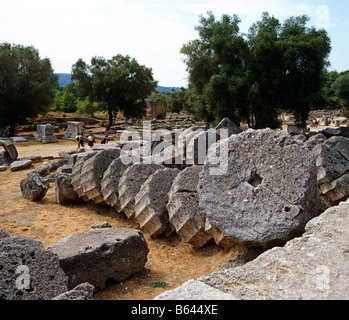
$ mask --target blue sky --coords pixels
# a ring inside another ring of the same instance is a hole
[[[242,32],[247,32],[249,27],[260,18],[263,11],[267,11],[282,22],[291,16],[305,14],[311,18],[309,25],[327,29],[332,40],[331,69],[342,71],[349,69],[348,49],[349,45],[349,0],[343,0],[227,0],[149,0],[145,1],[129,0],[62,0],[58,1],[46,0],[0,0],[0,42],[7,42],[24,45],[32,45],[38,49],[42,57],[49,57],[56,73],[70,73],[72,65],[81,57],[88,63],[94,55],[110,58],[119,53],[133,57],[140,63],[153,69],[154,78],[163,86],[187,86],[186,67],[179,52],[182,45],[198,37],[194,28],[198,23],[200,14],[204,14],[212,10],[218,20],[222,14],[237,14],[242,21],[240,27]]]

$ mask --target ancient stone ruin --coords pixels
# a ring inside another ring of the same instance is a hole
[[[226,119],[216,129],[190,128],[178,137],[184,141],[183,149],[199,141],[198,135],[207,135],[210,130],[217,133],[215,140],[211,145],[204,145],[205,162],[201,165],[186,161],[192,156],[184,158],[184,163],[177,167],[164,161],[152,164],[150,157],[142,157],[142,146],[147,146],[146,142],[133,142],[137,163],[130,162],[130,149],[125,148],[127,141],[89,149],[82,149],[60,154],[63,159],[51,164],[44,164],[31,172],[21,183],[34,185],[23,189],[38,189],[38,196],[25,196],[34,202],[45,195],[39,186],[54,182],[57,202],[63,205],[71,201],[91,201],[97,204],[110,206],[139,224],[139,230],[115,229],[108,226],[95,226],[88,232],[74,234],[57,242],[47,250],[57,255],[61,267],[67,276],[64,287],[50,295],[50,298],[65,299],[79,296],[85,289],[87,297],[91,285],[97,290],[102,290],[108,278],[120,281],[142,270],[147,259],[148,249],[142,233],[152,237],[165,237],[175,233],[185,242],[197,249],[213,244],[229,248],[237,246],[246,253],[225,264],[219,272],[186,283],[181,287],[161,295],[156,299],[256,299],[261,296],[269,299],[347,297],[347,286],[348,270],[345,245],[348,231],[340,228],[347,224],[348,203],[339,203],[349,198],[348,181],[348,139],[342,130],[320,133],[311,137],[304,135],[291,136],[287,133],[268,129],[240,131]],[[218,134],[218,129],[228,129],[228,136]],[[257,259],[248,254],[256,249],[259,255]],[[159,144],[153,144],[149,150],[154,151]],[[313,289],[301,288],[305,282]],[[316,284],[314,279],[327,276]],[[334,281],[332,274],[342,275]],[[153,159],[159,159],[158,150]],[[174,160],[176,155],[170,154],[170,159]],[[65,165],[68,172],[62,172]]]
[[[148,99],[147,101],[146,99],[147,107],[147,115],[153,119],[155,118],[155,119],[162,116],[164,117],[166,116],[167,106],[166,101],[160,98],[158,98],[154,100],[155,101]]]
[[[37,133],[34,138],[35,141],[45,143],[54,143],[58,141],[57,137],[53,135],[54,129],[53,125],[49,124],[39,124],[41,125],[37,125]]]
[[[64,136],[63,138],[66,139],[70,140],[74,140],[78,133],[82,133],[84,130],[84,122],[74,121],[68,121],[67,124],[67,131]]]
[[[321,199],[317,184],[317,174],[316,163],[313,155],[304,145],[299,143],[285,132],[278,132],[268,129],[263,130],[248,130],[238,135],[231,136],[225,143],[228,150],[227,158],[223,160],[226,166],[225,172],[215,176],[210,172],[220,165],[215,159],[222,151],[219,146],[210,153],[201,172],[198,187],[200,207],[204,209],[211,227],[211,232],[218,244],[222,241],[242,244],[247,247],[258,247],[269,248],[279,244],[283,244],[295,236],[301,234],[306,223],[326,209],[326,205]]]

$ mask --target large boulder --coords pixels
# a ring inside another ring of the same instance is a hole
[[[25,198],[32,201],[38,201],[44,198],[49,188],[49,183],[45,183],[44,181],[39,174],[30,174],[24,179],[20,181],[20,187],[22,195]]]
[[[9,155],[12,161],[13,161],[17,160],[18,156],[18,152],[15,146],[12,142],[11,140],[1,140],[0,142],[5,150]]]
[[[152,174],[158,170],[164,168],[164,166],[151,163],[152,164],[135,163],[125,171],[119,180],[119,185],[118,189],[120,205],[120,210],[122,210],[128,218],[133,218],[135,213],[134,208],[134,199],[137,194],[144,183],[148,178]]]
[[[68,278],[60,266],[58,256],[44,248],[41,242],[33,240],[21,236],[19,237],[7,237],[0,239],[0,300],[48,300],[53,298],[68,290],[67,286]]]
[[[11,163],[10,166],[11,171],[17,171],[26,169],[32,165],[32,160],[28,159],[26,160],[17,160]]]
[[[198,187],[200,207],[204,209],[211,227],[211,232],[217,244],[228,245],[237,243],[247,247],[258,247],[267,248],[283,244],[293,237],[302,234],[305,225],[309,220],[323,212],[327,207],[320,197],[316,176],[317,172],[314,155],[300,141],[293,139],[287,132],[280,132],[269,129],[255,130],[250,129],[221,142],[211,149],[200,175]],[[213,172],[219,168],[222,172]]]
[[[168,202],[168,193],[172,185],[173,181],[180,171],[175,168],[166,168],[158,170],[150,176],[144,183],[134,198],[135,202],[134,208],[135,212],[135,216],[142,230],[150,236],[155,237],[163,233],[170,225],[168,212],[166,206]]]
[[[349,300],[349,263],[348,254],[349,232],[348,226],[349,222],[349,201],[329,209],[307,223],[303,236],[290,241],[283,247],[277,247],[267,251],[249,263],[223,268],[217,272],[186,282],[180,287],[171,291],[167,291],[155,298],[157,300],[184,300],[191,299],[196,300],[205,299],[210,300],[219,299],[244,300]]]
[[[60,240],[47,249],[58,255],[61,266],[69,278],[68,285],[68,289],[72,289],[79,284],[88,282],[95,287],[97,291],[105,288],[105,282],[108,280],[122,281],[141,271],[147,261],[147,257],[149,250],[142,233],[140,230],[121,228],[105,228],[101,229],[93,229],[87,232],[79,232]]]

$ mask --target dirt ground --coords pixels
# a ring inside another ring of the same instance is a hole
[[[20,181],[27,176],[28,172],[41,165],[41,163],[35,163],[29,169],[15,172],[8,169],[0,174],[0,228],[5,230],[12,236],[22,236],[42,242],[46,249],[59,240],[77,232],[90,230],[93,223],[107,221],[114,227],[139,228],[137,222],[129,220],[122,213],[118,213],[110,207],[105,207],[91,203],[77,203],[63,206],[55,203],[54,184],[50,184],[49,191],[42,201],[32,202],[23,198],[20,189]],[[105,290],[94,294],[94,300],[151,300],[162,292],[176,288],[187,281],[217,271],[224,262],[234,257],[239,251],[239,247],[228,250],[215,245],[199,249],[195,249],[189,244],[182,242],[178,235],[174,235],[168,238],[162,237],[153,239],[144,234],[149,249],[148,260],[143,271],[123,282],[109,284]],[[76,148],[74,141],[59,140],[59,143],[47,144],[29,142],[15,143],[20,158],[33,155],[50,156],[57,157],[60,150],[70,151]],[[151,285],[155,281],[161,281],[167,288],[158,288]]]

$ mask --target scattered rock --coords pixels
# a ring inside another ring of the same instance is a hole
[[[70,174],[62,173],[64,174],[57,174],[55,177],[55,200],[57,203],[62,205],[67,203],[79,201],[80,199],[76,192],[75,192],[71,182],[71,178],[72,179]]]
[[[32,201],[38,201],[44,198],[47,192],[49,187],[49,183],[44,183],[43,179],[37,174],[28,175],[25,179],[21,180],[20,184],[21,192],[23,197]]]
[[[4,229],[0,229],[0,240],[7,237],[11,237],[10,236]]]
[[[93,300],[93,295],[95,288],[90,284],[86,282],[87,283],[84,283],[80,284],[73,289],[62,294],[52,299],[53,300]]]
[[[0,153],[0,165],[4,165],[9,166],[12,162],[11,158],[8,152],[7,151],[3,151],[1,152]]]
[[[5,150],[9,155],[12,161],[13,161],[17,160],[18,156],[18,153],[16,148],[14,144],[13,144],[11,140],[1,140],[0,144],[2,144],[2,145]]]
[[[88,282],[94,286],[98,290],[104,289],[106,281],[112,279],[116,281],[122,281],[139,272],[144,268],[149,250],[141,231],[132,229],[118,228],[105,228],[101,229],[93,229],[87,232],[79,232],[62,239],[47,249],[59,256],[60,265],[69,278],[68,285],[68,289],[72,289],[77,285],[81,283]]]
[[[326,136],[325,136],[321,133],[319,133],[314,136],[310,137],[305,143],[306,147],[310,150],[314,149],[317,145],[323,143],[327,140]]]
[[[10,167],[11,171],[17,171],[21,170],[26,169],[32,165],[32,161],[28,159],[29,160],[21,160],[15,161],[10,164]]]
[[[58,256],[44,248],[41,242],[33,240],[21,236],[19,237],[7,237],[0,240],[0,300],[50,300],[64,292],[68,291],[67,284],[69,280],[60,266]]]
[[[95,223],[91,225],[92,230],[93,229],[97,229],[110,228],[113,227],[107,222],[97,222],[99,223]]]
[[[50,163],[45,161],[43,164],[32,171],[28,173],[28,175],[35,174],[37,174],[41,176],[42,177],[47,177],[45,176],[49,175],[53,168],[51,164]]]

